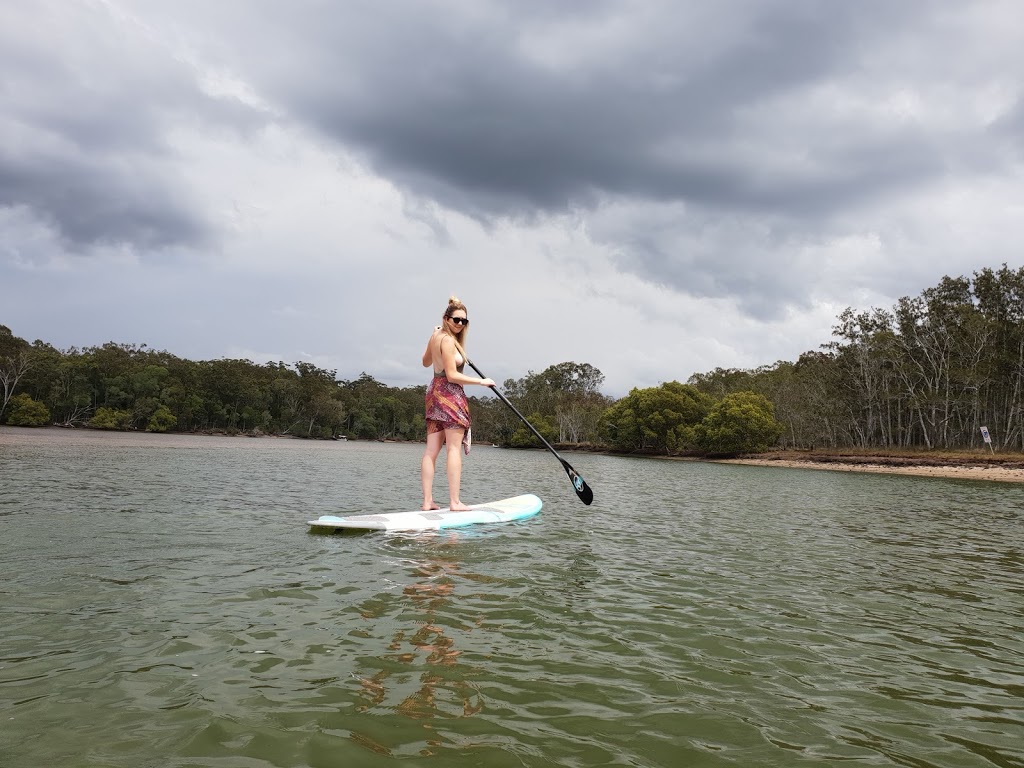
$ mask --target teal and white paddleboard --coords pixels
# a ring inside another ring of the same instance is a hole
[[[532,493],[488,503],[472,505],[469,511],[452,511],[444,509],[427,512],[419,511],[342,516],[326,515],[308,522],[311,527],[323,529],[393,530],[397,531],[443,529],[482,523],[505,522],[527,518],[538,513],[543,505],[541,499]]]

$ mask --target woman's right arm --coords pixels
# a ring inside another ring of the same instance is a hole
[[[449,382],[465,385],[480,385],[490,387],[495,386],[495,382],[488,378],[477,378],[468,376],[458,371],[455,359],[455,345],[450,336],[442,339],[441,344],[442,360],[446,378]]]

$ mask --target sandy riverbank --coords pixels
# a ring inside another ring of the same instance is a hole
[[[956,455],[884,455],[880,456],[831,454],[815,455],[792,452],[780,452],[749,457],[718,460],[723,463],[853,472],[868,472],[1004,482],[1024,483],[1024,462],[1018,457],[997,458],[993,457]]]

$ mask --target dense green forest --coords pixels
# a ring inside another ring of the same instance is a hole
[[[109,343],[92,348],[60,350],[40,341],[30,344],[0,325],[0,383],[3,387],[0,420],[11,426],[55,425],[98,429],[191,432],[385,440],[422,440],[425,433],[423,409],[425,386],[391,388],[365,373],[355,380],[338,380],[335,371],[321,369],[307,362],[258,364],[245,360],[190,361],[143,346]],[[590,364],[565,362],[502,384],[503,392],[550,443],[578,447],[610,447],[627,451],[673,453],[694,450],[712,454],[765,449],[774,442],[782,428],[773,420],[771,403],[759,395],[744,393],[747,410],[736,410],[727,420],[726,430],[701,421],[714,412],[721,423],[721,402],[732,403],[738,396],[717,399],[677,382],[634,392],[617,403],[599,392],[605,376]],[[535,447],[541,444],[516,415],[495,397],[470,397],[475,440],[513,447]],[[713,436],[720,432],[728,438],[719,445]]]
[[[1024,450],[1024,269],[1012,270],[1005,265],[999,270],[983,269],[971,278],[945,278],[915,298],[904,297],[891,310],[845,311],[838,317],[832,341],[792,362],[780,362],[752,370],[720,369],[632,392],[617,401],[600,393],[605,375],[587,363],[565,362],[503,382],[502,391],[551,444],[641,453],[727,455],[775,447],[871,447],[969,448],[981,445],[981,426],[988,426],[997,447]],[[55,425],[103,429],[192,432],[386,440],[422,440],[424,386],[394,388],[365,373],[350,382],[307,362],[257,364],[247,360],[191,361],[143,346],[111,343],[82,349],[59,350],[42,341],[27,342],[0,324],[0,423],[28,426]],[[487,396],[470,398],[476,440],[514,447],[540,445],[526,427],[500,400]]]
[[[974,273],[973,277],[943,278],[937,286],[924,290],[918,297],[902,297],[891,310],[843,311],[833,330],[833,341],[793,362],[780,362],[754,370],[719,369],[690,377],[689,383],[703,392],[720,396],[731,392],[752,391],[768,397],[785,429],[782,440],[793,446],[884,448],[964,449],[983,446],[981,427],[987,426],[996,449],[1024,451],[1024,268],[1013,270],[1004,265],[998,270],[987,268]]]

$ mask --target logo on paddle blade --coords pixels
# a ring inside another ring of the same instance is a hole
[[[582,492],[584,487],[584,483],[582,479],[579,475],[575,475],[573,479],[573,484],[577,492]]]

